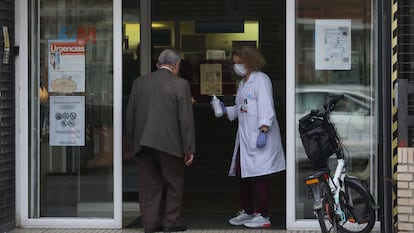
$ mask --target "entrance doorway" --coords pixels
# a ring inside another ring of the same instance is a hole
[[[151,0],[150,13],[143,10],[143,1],[123,0],[123,112],[125,112],[133,79],[141,75],[152,71],[159,52],[166,48],[172,48],[181,52],[182,59],[180,76],[188,80],[191,84],[193,98],[196,129],[196,146],[197,150],[194,164],[187,169],[185,190],[183,204],[183,222],[193,228],[230,227],[227,221],[239,209],[239,196],[237,179],[227,176],[232,154],[237,126],[236,122],[215,118],[209,103],[212,94],[218,95],[226,105],[233,105],[239,79],[231,70],[230,54],[233,47],[243,44],[258,48],[267,60],[267,64],[263,70],[272,79],[276,112],[281,129],[282,139],[285,145],[285,45],[285,0],[264,0],[259,3],[253,0],[237,1],[230,0],[194,1],[179,0],[172,3],[167,0]],[[137,167],[132,155],[125,155],[129,152],[124,149],[123,175],[124,223],[125,227],[136,227],[139,222],[139,205],[138,200],[139,188],[137,182]],[[275,228],[285,228],[285,173],[273,176],[271,190],[271,203],[272,223]],[[150,22],[151,37],[148,41],[144,31],[150,26],[145,24],[144,19]],[[214,81],[209,81],[210,69],[220,71],[213,76]],[[151,56],[143,56],[149,51]]]

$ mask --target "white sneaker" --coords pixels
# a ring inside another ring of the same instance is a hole
[[[247,221],[243,224],[245,227],[254,228],[267,228],[271,226],[271,222],[269,217],[264,217],[259,213],[258,212],[255,216],[248,221]]]
[[[232,225],[236,226],[240,226],[242,225],[253,218],[254,216],[254,214],[248,215],[250,214],[246,214],[244,210],[240,210],[233,218],[229,219],[229,223]]]

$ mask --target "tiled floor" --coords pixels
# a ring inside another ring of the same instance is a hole
[[[277,226],[273,226],[267,229],[251,229],[243,227],[231,226],[226,222],[222,224],[216,219],[212,218],[214,219],[205,220],[200,223],[191,222],[191,224],[188,224],[189,229],[183,233],[320,233],[320,231],[314,230],[298,230],[292,231],[284,230],[285,227]],[[127,223],[122,229],[81,229],[59,228],[44,228],[16,229],[7,233],[144,233],[141,223],[139,221],[138,223],[131,219]],[[194,218],[191,219],[199,222],[201,221]],[[374,231],[371,233],[380,233],[380,231]],[[221,216],[217,217],[220,218]]]
[[[128,229],[96,229],[16,229],[9,233],[143,233],[143,228],[130,228]],[[233,229],[235,230],[229,229],[190,229],[183,233],[320,233],[320,231],[290,231],[286,230],[264,229]],[[377,230],[371,233],[379,233]]]
[[[137,229],[131,228],[129,229],[122,229],[118,230],[108,229],[16,229],[9,233],[142,233],[144,229]],[[184,233],[271,233],[318,233],[321,231],[296,231],[278,230],[270,229],[272,230],[262,229],[238,229],[234,230],[224,229],[190,229]]]

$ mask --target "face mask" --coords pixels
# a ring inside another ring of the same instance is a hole
[[[233,68],[235,73],[240,76],[244,77],[247,73],[247,71],[244,65],[242,64],[234,64]]]

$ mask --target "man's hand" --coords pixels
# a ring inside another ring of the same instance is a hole
[[[261,148],[265,146],[267,141],[267,133],[262,131],[261,131],[258,136],[256,144],[257,148]]]
[[[194,154],[188,154],[184,156],[184,161],[186,166],[190,166],[193,162],[194,156]]]

